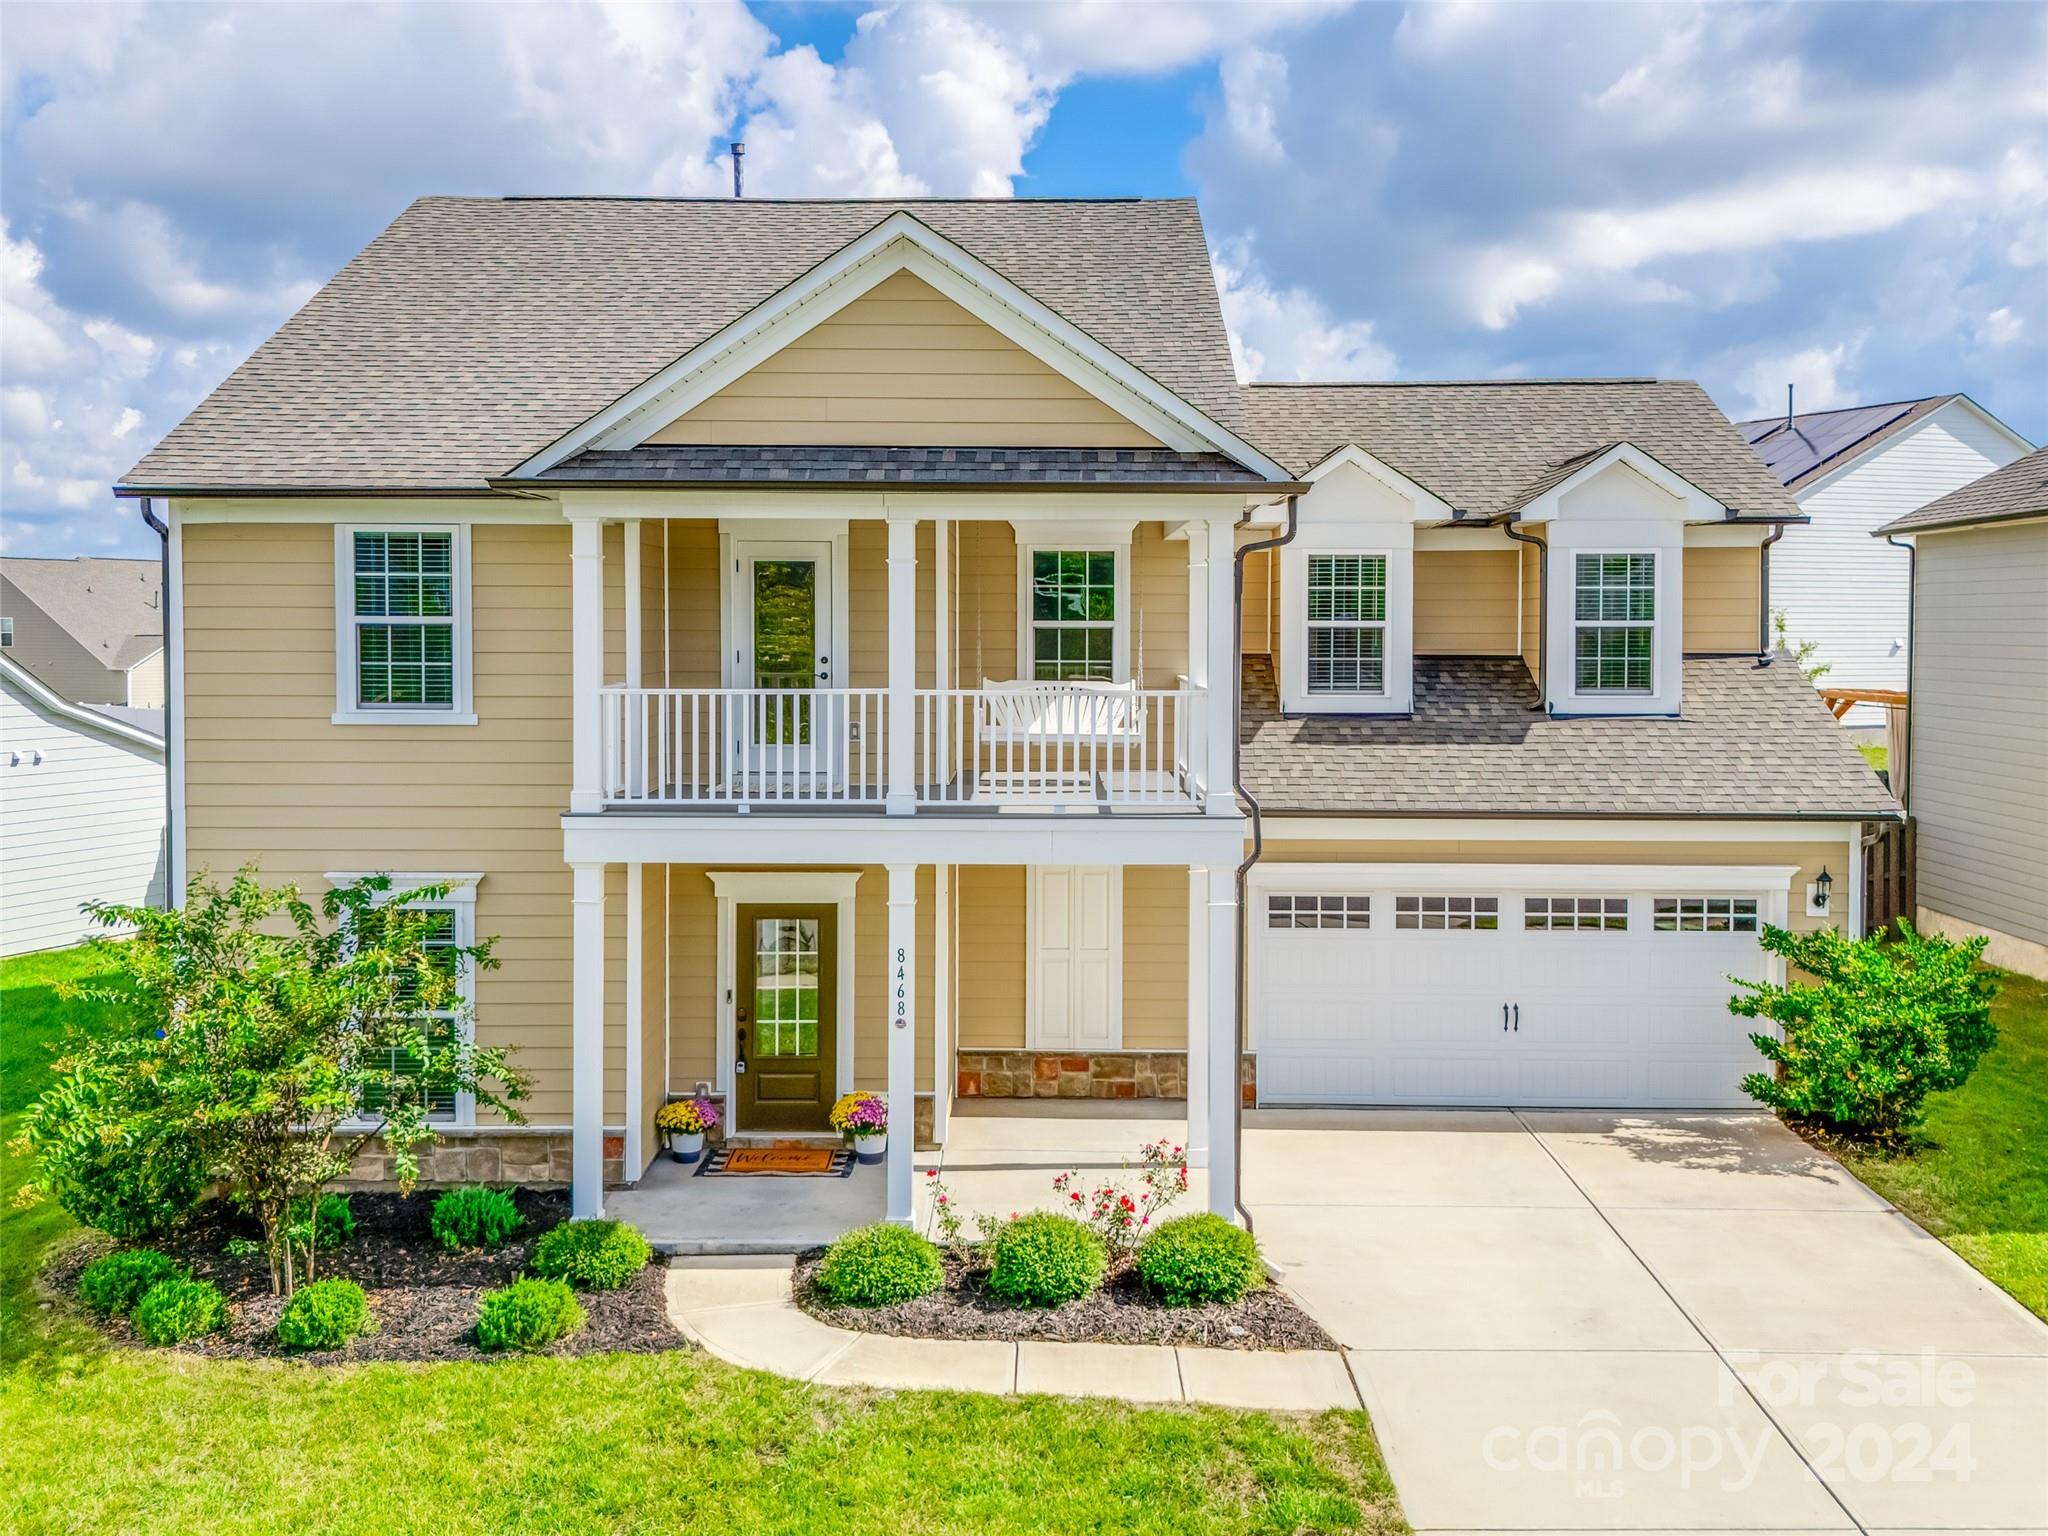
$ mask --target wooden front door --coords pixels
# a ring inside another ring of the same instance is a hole
[[[738,1108],[736,1127],[742,1132],[824,1130],[836,1088],[836,905],[744,904],[737,908],[735,1047]]]

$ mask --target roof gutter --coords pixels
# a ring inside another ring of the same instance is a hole
[[[180,728],[179,711],[173,709],[168,683],[181,674],[182,652],[172,649],[179,643],[180,631],[175,619],[177,598],[171,581],[169,524],[156,515],[151,498],[143,497],[139,503],[143,520],[160,538],[160,584],[164,638],[164,672],[166,687],[163,736],[165,820],[164,824],[165,898],[168,909],[182,906],[183,892],[171,888],[181,872],[176,869],[174,854],[177,844],[175,824],[178,811],[175,780],[170,768],[178,750],[173,738]]]
[[[1520,512],[1509,517],[1502,527],[1507,536],[1518,543],[1532,545],[1539,550],[1539,597],[1537,614],[1539,649],[1537,676],[1539,698],[1533,709],[1548,713],[1547,650],[1549,586],[1548,581],[1548,541],[1529,534],[1518,532],[1516,525],[1520,520]]]
[[[1311,488],[1301,482],[1220,482],[1037,480],[804,479],[800,480],[708,478],[630,479],[551,477],[525,480],[500,479],[489,482],[493,489],[509,493],[550,494],[562,491],[741,491],[846,493],[850,491],[1022,493],[1122,492],[1126,493],[1294,496]]]
[[[1237,749],[1238,729],[1232,729],[1233,784],[1238,797],[1249,808],[1251,850],[1237,868],[1235,879],[1236,940],[1234,1013],[1236,1046],[1228,1063],[1212,1063],[1211,1071],[1228,1070],[1232,1079],[1233,1197],[1233,1206],[1249,1232],[1254,1223],[1242,1200],[1242,1058],[1247,1029],[1246,955],[1248,946],[1247,890],[1249,873],[1264,851],[1260,803],[1244,782],[1242,752]],[[1235,549],[1233,577],[1233,669],[1241,674],[1244,574],[1248,554],[1273,550],[1292,542],[1298,532],[1298,496],[1288,495],[1285,531],[1274,537],[1249,543]],[[1233,679],[1229,704],[1234,726],[1241,722],[1242,685],[1240,677]],[[1243,527],[1251,518],[1248,508],[1236,526]]]
[[[1785,528],[1781,525],[1772,530],[1762,541],[1760,547],[1760,592],[1758,666],[1769,666],[1774,658],[1770,641],[1771,619],[1770,596],[1770,559],[1771,547],[1782,538]]]

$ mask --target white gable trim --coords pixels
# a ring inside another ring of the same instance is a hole
[[[1800,486],[1791,493],[1801,505],[1856,467],[1874,460],[1909,441],[1950,412],[1965,409],[2011,442],[2017,448],[2016,458],[2034,451],[2034,445],[1967,396],[1958,394],[1944,404],[1905,428],[1851,454],[1817,479]]]
[[[1720,522],[1728,515],[1728,508],[1718,499],[1630,443],[1622,442],[1603,452],[1562,481],[1528,502],[1517,511],[1517,522],[1547,522],[1559,516],[1562,497],[1617,463],[1631,470],[1683,503],[1685,522]]]
[[[1279,482],[1291,478],[1282,467],[911,214],[899,211],[516,468],[509,479],[531,477],[586,449],[631,447],[899,271],[909,271],[1170,447],[1184,452],[1219,451]]]
[[[1312,485],[1343,467],[1356,468],[1378,481],[1413,504],[1415,520],[1419,522],[1451,520],[1456,510],[1433,492],[1355,444],[1348,444],[1312,467],[1301,478]]]
[[[11,658],[0,656],[0,678],[17,687],[31,705],[93,734],[143,748],[146,752],[160,758],[164,750],[164,738],[137,727],[65,700]]]

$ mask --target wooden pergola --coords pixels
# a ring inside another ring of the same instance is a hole
[[[1869,703],[1892,707],[1906,707],[1909,695],[1904,690],[1822,687],[1817,690],[1837,720],[1841,720],[1855,703]]]

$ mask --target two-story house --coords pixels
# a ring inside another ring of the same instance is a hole
[[[1861,823],[1896,811],[1795,670],[1761,656],[1766,550],[1798,510],[1695,386],[1641,382],[1243,389],[1235,380],[1198,213],[1191,201],[745,201],[431,198],[413,205],[162,442],[118,487],[168,510],[175,621],[170,676],[178,877],[250,863],[313,889],[375,871],[454,884],[453,930],[498,936],[502,967],[474,979],[475,1030],[518,1049],[537,1086],[525,1129],[444,1106],[474,1177],[570,1179],[579,1212],[644,1171],[662,1098],[708,1086],[742,1135],[814,1131],[839,1092],[870,1087],[891,1101],[887,1210],[910,1216],[913,1139],[944,1141],[955,1106],[974,1097],[1185,1097],[1214,1206],[1231,1209],[1240,1103],[1730,1104],[1753,1053],[1724,1007],[1729,973],[1763,974],[1760,923],[1856,922]]]
[[[0,651],[67,702],[160,711],[165,703],[164,634],[161,598],[162,567],[159,561],[86,556],[63,558],[0,556]]]

